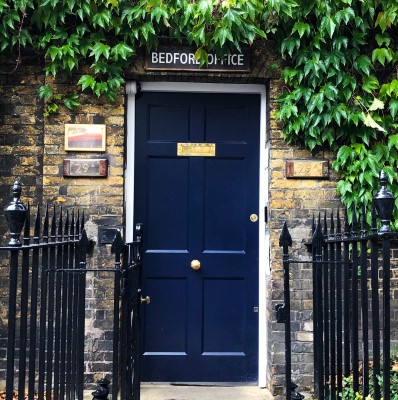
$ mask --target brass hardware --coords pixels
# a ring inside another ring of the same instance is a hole
[[[250,217],[251,222],[257,222],[258,220],[258,215],[256,214],[251,214]]]
[[[195,259],[196,260],[192,260],[191,263],[191,268],[194,270],[199,270],[201,268],[201,264],[200,261]]]
[[[145,304],[144,303],[148,305],[149,303],[150,305],[151,300],[150,296],[146,296],[146,297],[141,296],[140,299],[141,304]]]
[[[214,157],[216,150],[216,145],[213,143],[177,143],[177,156],[201,156]]]

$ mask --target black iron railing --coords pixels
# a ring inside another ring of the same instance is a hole
[[[350,377],[354,392],[360,391],[364,398],[368,396],[372,387],[373,400],[390,400],[391,339],[390,334],[390,241],[396,234],[391,233],[390,224],[394,203],[394,198],[387,188],[386,174],[382,171],[380,181],[382,187],[374,198],[372,210],[372,221],[369,228],[366,223],[366,208],[362,209],[361,224],[357,220],[357,211],[353,209],[351,225],[348,223],[347,210],[342,223],[339,210],[335,217],[332,211],[329,218],[325,215],[322,222],[320,215],[317,223],[313,222],[312,261],[292,260],[289,255],[289,249],[292,245],[292,240],[285,222],[280,238],[280,245],[283,249],[284,287],[284,304],[277,305],[277,321],[285,323],[286,367],[286,398],[290,400],[304,398],[295,389],[291,376],[291,344],[290,289],[289,274],[291,264],[312,264],[313,280],[314,385],[315,395],[319,400],[327,399],[336,400],[344,389],[344,378]],[[381,388],[377,379],[382,370],[383,383]],[[381,226],[378,230],[376,215],[381,219]],[[382,282],[382,291],[378,283]]]
[[[34,221],[33,238],[30,237],[30,210],[20,202],[21,186],[17,181],[13,188],[14,198],[5,210],[11,238],[8,246],[0,247],[3,271],[8,274],[8,301],[6,384],[6,400],[19,399],[83,400],[85,385],[85,336],[86,274],[106,274],[113,278],[113,333],[112,369],[110,376],[99,381],[93,397],[99,399],[107,399],[110,393],[115,400],[120,392],[122,400],[139,400],[138,340],[140,318],[139,307],[141,300],[139,286],[142,244],[142,225],[137,223],[136,230],[137,240],[126,245],[118,231],[113,242],[114,265],[107,268],[87,268],[86,257],[91,245],[84,228],[84,214],[58,210],[47,206],[43,219],[39,208]],[[22,242],[20,235],[23,229]]]

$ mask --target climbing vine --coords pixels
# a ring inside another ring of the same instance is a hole
[[[398,52],[397,44],[398,2],[393,0],[386,1],[372,0],[337,0],[331,1],[316,0],[300,2],[300,6],[292,7],[292,15],[280,14],[278,29],[281,55],[291,63],[282,73],[287,88],[279,98],[278,117],[283,120],[285,136],[288,142],[303,144],[313,151],[320,149],[330,149],[338,153],[333,165],[342,177],[336,188],[346,206],[368,204],[372,201],[372,195],[379,186],[378,173],[384,168],[394,191],[397,192],[398,142],[396,117],[398,113],[398,72],[397,68]],[[394,226],[398,228],[396,211]]]
[[[69,76],[75,84],[68,93],[59,93],[51,86],[40,87],[39,96],[46,101],[46,114],[57,111],[61,102],[71,109],[79,105],[79,92],[90,90],[97,96],[104,96],[110,100],[115,99],[124,83],[124,72],[130,65],[139,48],[153,49],[163,37],[196,46],[196,58],[204,65],[209,51],[221,54],[231,52],[260,39],[276,41],[287,65],[282,72],[285,88],[278,98],[279,108],[275,117],[282,119],[285,137],[288,142],[302,145],[315,152],[322,148],[337,152],[333,167],[341,176],[337,189],[345,205],[370,203],[373,193],[378,187],[378,173],[383,167],[395,192],[398,188],[396,172],[398,165],[398,135],[396,118],[398,114],[398,0],[123,0],[0,0],[0,52],[12,52],[16,58],[15,69],[19,65],[23,49],[28,48],[45,56],[45,74],[52,76]],[[398,211],[394,223],[398,229]]]

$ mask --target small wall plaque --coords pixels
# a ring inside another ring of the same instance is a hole
[[[66,177],[107,177],[108,173],[108,159],[65,159],[63,162],[63,175]]]
[[[106,125],[98,124],[65,124],[65,151],[105,151],[106,145]]]
[[[313,178],[324,179],[329,177],[329,162],[326,160],[286,160],[286,178]]]
[[[177,156],[200,156],[215,157],[215,149],[216,145],[213,143],[177,143]]]

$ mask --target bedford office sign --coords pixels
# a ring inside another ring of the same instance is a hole
[[[195,59],[196,48],[188,46],[170,46],[165,47],[159,46],[157,50],[153,51],[146,55],[146,63],[145,67],[147,70],[178,71],[191,71],[214,72],[250,72],[250,62],[249,51],[246,50],[241,53],[235,53],[227,55],[221,58],[212,53],[208,53],[208,64],[201,67],[199,61]]]

